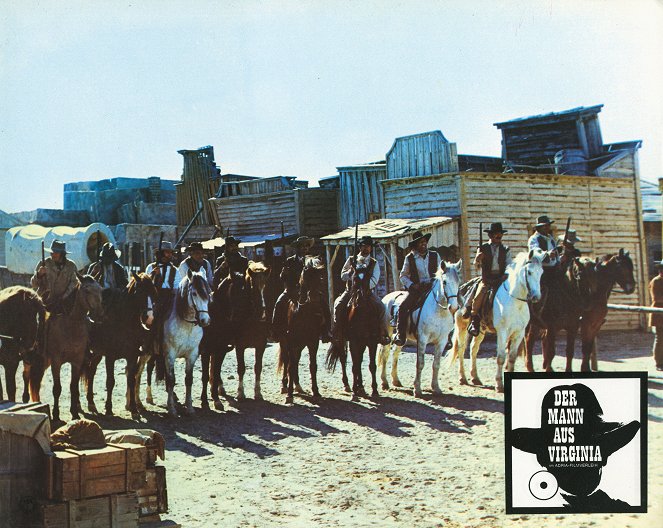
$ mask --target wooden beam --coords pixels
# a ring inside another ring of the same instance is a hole
[[[396,242],[393,242],[389,245],[391,254],[391,274],[393,290],[391,291],[396,291],[400,289],[399,278],[398,262],[397,257],[397,246]]]
[[[338,250],[338,246],[337,246],[333,257],[331,257],[331,250],[330,245],[325,245],[326,260],[327,268],[328,295],[328,304],[330,309],[330,313],[333,313],[333,306],[334,302],[333,293],[333,281],[332,266]]]

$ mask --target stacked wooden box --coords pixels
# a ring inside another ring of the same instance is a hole
[[[137,490],[139,509],[139,519],[141,523],[147,522],[160,521],[160,513],[166,513],[168,510],[168,503],[166,479],[166,467],[156,464],[157,456],[157,449],[152,447],[147,447],[147,458],[146,483],[141,489]]]

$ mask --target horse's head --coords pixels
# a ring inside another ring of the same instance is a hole
[[[512,262],[508,271],[509,279],[509,291],[512,296],[529,302],[536,303],[541,300],[541,293],[540,282],[543,271],[543,263],[549,259],[548,255],[544,252],[538,249],[533,249],[528,252],[519,253]]]
[[[177,300],[178,313],[182,319],[186,319],[185,315],[185,311],[193,311],[195,314],[195,318],[192,322],[202,327],[207,327],[210,323],[209,308],[211,289],[207,281],[204,270],[195,273],[191,269],[179,284]]]
[[[37,337],[39,326],[44,323],[45,307],[39,295],[31,289],[21,286],[13,286],[0,291],[0,309],[1,330],[3,334],[7,334],[9,338],[4,343],[5,351],[13,351],[21,357],[28,359],[37,346]]]
[[[449,311],[453,316],[459,308],[458,299],[458,295],[461,281],[460,278],[460,271],[462,268],[462,259],[454,264],[442,260],[439,268],[436,274],[436,278],[438,281],[440,291],[436,295],[438,298],[442,296],[446,299]]]
[[[102,287],[91,275],[82,275],[77,272],[79,282],[76,300],[81,306],[84,312],[89,314],[89,318],[93,321],[101,321],[104,315],[102,304]]]
[[[138,274],[132,271],[132,276],[127,288],[130,299],[139,307],[140,313],[140,322],[147,331],[149,329],[154,320],[154,301],[157,296],[157,291],[152,279],[149,275],[142,273]]]
[[[254,308],[258,313],[259,320],[264,322],[267,318],[267,307],[264,293],[270,273],[270,268],[260,262],[249,261],[245,277],[245,282],[249,285],[253,299]]]
[[[622,289],[625,294],[632,294],[635,290],[634,266],[629,254],[629,252],[621,248],[617,256],[613,257],[615,264],[615,278],[617,283]]]
[[[573,259],[568,272],[571,280],[577,287],[582,299],[587,301],[597,291],[598,283],[596,268],[597,263],[593,259],[577,257]]]

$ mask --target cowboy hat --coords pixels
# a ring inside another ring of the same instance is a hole
[[[602,419],[603,411],[592,389],[583,384],[578,383],[573,385],[564,385],[551,388],[544,396],[541,406],[541,428],[519,428],[512,431],[511,445],[523,451],[537,455],[537,459],[542,466],[549,468],[554,462],[550,460],[550,453],[547,447],[555,445],[553,439],[558,425],[550,422],[550,410],[561,410],[574,409],[582,412],[583,420],[573,424],[575,436],[575,445],[600,447],[602,460],[600,465],[605,465],[608,457],[623,447],[631,441],[640,428],[640,424],[637,420],[626,424],[615,422],[607,422]],[[555,405],[556,401],[566,390],[568,395],[573,391],[576,405],[571,407]]]
[[[201,242],[195,241],[196,242],[192,242],[186,247],[185,251],[190,252],[197,250],[203,251],[204,250],[203,246]]]
[[[58,253],[67,254],[66,247],[66,243],[63,241],[57,240],[53,240],[51,244],[50,249],[51,253]]]
[[[357,246],[366,245],[374,246],[374,242],[372,237],[368,235],[363,235],[357,242]]]
[[[161,245],[161,250],[164,251],[173,251],[173,245],[171,242],[167,241],[163,241]]]
[[[574,244],[577,242],[582,242],[581,238],[577,237],[576,230],[570,229],[568,231],[567,239],[567,243]],[[564,240],[564,234],[562,234],[557,237],[559,242],[562,243]]]
[[[491,223],[489,228],[488,229],[484,229],[484,233],[485,232],[489,234],[500,233],[504,234],[508,232],[507,230],[504,230],[501,222],[493,222],[495,223]]]
[[[410,247],[415,245],[419,242],[424,239],[427,241],[429,241],[432,235],[431,233],[428,233],[424,235],[421,231],[417,231],[412,235],[412,239],[408,245]]]
[[[555,222],[546,215],[542,215],[537,217],[537,223],[535,227],[541,227],[547,224],[551,224]]]
[[[121,257],[121,251],[116,249],[113,244],[109,243],[111,242],[106,242],[102,247],[99,253],[100,258],[106,255],[108,255],[114,253],[116,259]]]
[[[305,236],[300,236],[290,244],[294,247],[306,246],[310,246],[309,247],[313,245],[316,239]]]

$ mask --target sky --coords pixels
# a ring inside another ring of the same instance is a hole
[[[207,0],[59,1],[3,0],[0,15],[0,210],[12,212],[37,208],[62,208],[64,183],[118,177],[181,178],[182,159],[177,150],[213,145],[221,172],[261,176],[292,175],[316,183],[319,178],[336,174],[336,166],[383,160],[395,137],[438,129],[464,154],[500,156],[502,136],[492,123],[524,116],[604,103],[599,115],[604,143],[641,139],[640,174],[652,182],[663,176],[663,3],[655,0],[481,0],[386,0],[374,1],[318,0],[211,1]]]

